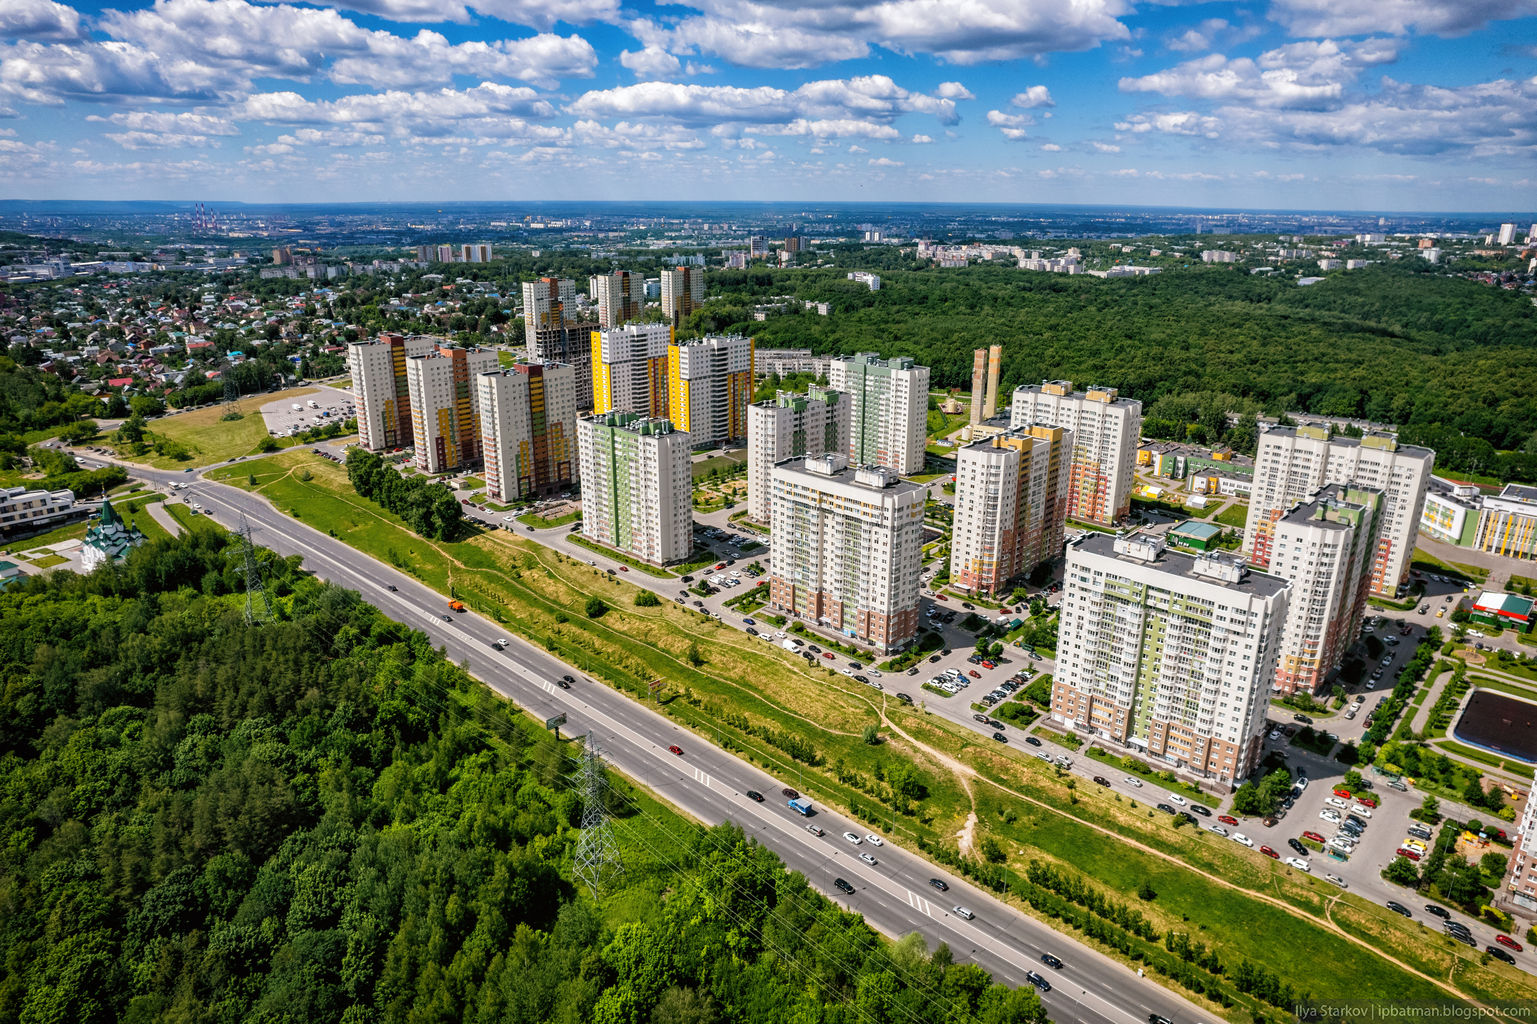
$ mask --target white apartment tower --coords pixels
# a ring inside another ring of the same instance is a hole
[[[951,580],[953,585],[977,594],[996,595],[1062,551],[1073,434],[1059,427],[1032,426],[1014,428],[961,447],[957,452],[955,508],[951,552]]]
[[[1382,492],[1383,499],[1377,546],[1371,569],[1371,594],[1392,598],[1406,581],[1434,461],[1434,452],[1422,447],[1401,445],[1389,434],[1369,434],[1360,438],[1331,435],[1328,425],[1305,425],[1293,427],[1273,427],[1261,433],[1254,465],[1253,486],[1244,536],[1244,550],[1256,566],[1263,568],[1271,564],[1275,522],[1294,504],[1333,482]]]
[[[752,402],[754,341],[750,338],[741,336],[712,336],[671,345],[668,349],[668,391],[666,407],[674,425],[690,434],[696,447],[709,447],[745,439],[747,430],[747,408]]]
[[[575,324],[575,280],[544,277],[534,282],[525,282],[522,287],[525,339],[531,363],[563,362],[573,366],[577,375],[577,395],[579,407],[584,411],[592,408],[592,370],[589,336]]]
[[[835,453],[781,462],[772,469],[770,607],[868,644],[883,654],[913,641],[918,631],[919,590],[925,487],[901,480],[894,470],[884,467],[850,468],[846,455]]]
[[[885,360],[872,353],[860,353],[851,358],[835,358],[829,362],[828,386],[848,394],[852,402],[848,456],[855,466],[874,465],[886,467],[906,476],[920,472],[924,468],[930,370],[905,357]]]
[[[643,276],[629,271],[614,271],[608,274],[590,276],[589,282],[589,298],[598,310],[600,329],[615,328],[639,317],[645,306],[645,284]]]
[[[681,325],[693,311],[703,304],[705,296],[704,272],[701,266],[681,266],[660,272],[660,289],[661,307],[674,325]]]
[[[847,452],[852,405],[846,394],[813,384],[805,394],[779,391],[773,399],[752,404],[747,411],[748,487],[748,516],[760,522],[769,523],[772,491],[771,470],[777,463],[794,457]]]
[[[481,458],[481,431],[473,381],[477,375],[495,367],[499,361],[495,350],[442,347],[420,355],[409,356],[406,360],[406,374],[415,444],[415,465],[422,472],[432,474],[450,472],[479,462]]]
[[[525,364],[481,373],[475,378],[487,491],[489,498],[502,504],[569,489],[577,479],[576,420],[578,416],[575,369],[567,364]]]
[[[611,411],[633,412],[652,417],[669,416],[668,351],[674,336],[672,325],[664,323],[629,323],[622,326],[590,332],[591,362],[593,378],[593,412],[601,414]]]
[[[1168,549],[1160,535],[1116,536],[1092,532],[1068,545],[1056,674],[1052,695],[1052,719],[1109,747],[1129,748],[1187,773],[1236,785],[1257,763],[1273,677],[1276,649],[1288,606],[1289,584],[1276,577],[1247,570],[1240,561],[1221,555],[1191,555]]]
[[[1318,693],[1343,663],[1345,653],[1359,633],[1369,587],[1382,499],[1378,491],[1331,485],[1289,510],[1275,522],[1270,572],[1292,583],[1289,608],[1277,652],[1274,686],[1284,693]]]
[[[1070,381],[1045,381],[1039,385],[1023,386],[1014,391],[1011,426],[1038,424],[1058,426],[1072,432],[1074,441],[1067,510],[1069,518],[1108,526],[1129,515],[1136,454],[1140,438],[1142,409],[1140,401],[1122,398],[1114,388],[1091,388],[1085,392],[1074,392]]]
[[[406,375],[406,361],[409,356],[422,355],[432,350],[441,339],[425,336],[406,337],[398,334],[384,333],[375,340],[349,343],[348,359],[361,443],[364,448],[373,451],[410,446],[413,442],[411,406]]]
[[[576,422],[583,504],[582,531],[586,537],[657,566],[682,560],[692,552],[692,478],[690,462],[691,438],[666,419],[652,419],[633,413],[614,412],[600,415],[581,415]]]

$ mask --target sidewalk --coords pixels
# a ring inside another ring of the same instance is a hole
[[[144,509],[154,521],[167,531],[173,537],[178,537],[184,532],[181,524],[174,519],[165,508],[162,500],[145,505]]]

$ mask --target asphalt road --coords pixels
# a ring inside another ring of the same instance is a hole
[[[866,827],[821,808],[811,820],[827,833],[819,838],[806,831],[808,821],[786,807],[779,791],[787,784],[713,747],[654,710],[602,684],[581,678],[571,690],[559,690],[552,681],[573,670],[562,662],[471,612],[443,621],[446,599],[421,583],[272,508],[265,500],[233,487],[198,480],[188,489],[222,525],[233,526],[238,513],[251,524],[253,541],[284,555],[298,554],[317,577],[356,592],[395,619],[426,634],[479,679],[538,718],[567,714],[567,733],[592,733],[614,767],[706,824],[730,820],[777,853],[790,869],[800,871],[813,887],[865,917],[872,926],[892,937],[918,930],[932,946],[945,941],[959,960],[971,959],[1006,984],[1024,985],[1026,970],[1038,970],[1054,987],[1041,997],[1053,1021],[1092,1024],[1145,1024],[1149,1013],[1157,1012],[1181,1024],[1209,1019],[1202,1010],[1152,981],[1012,908],[894,844],[853,846],[840,837],[847,830],[865,837]],[[163,485],[189,481],[189,475],[135,469],[135,476]],[[1042,952],[1052,952],[1066,962],[1063,971],[1050,970],[1039,961]],[[849,897],[832,888],[835,877],[847,879],[857,890]],[[963,920],[951,910],[958,904],[972,909],[975,920]],[[753,788],[769,797],[762,805],[744,797]],[[856,858],[860,852],[871,852],[879,862],[872,867]],[[928,884],[936,876],[950,885],[943,894]],[[512,641],[505,651],[494,646],[499,637]],[[671,743],[685,750],[681,758],[667,751]]]

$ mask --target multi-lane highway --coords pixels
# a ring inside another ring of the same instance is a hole
[[[945,941],[959,960],[970,959],[1011,985],[1026,984],[1025,972],[1036,970],[1053,984],[1041,997],[1054,1021],[1099,1024],[1144,1024],[1153,1012],[1182,1024],[1209,1019],[1202,1010],[1116,962],[1014,910],[967,883],[894,844],[854,846],[841,837],[846,830],[865,837],[870,830],[822,807],[812,820],[826,835],[810,834],[807,820],[787,807],[779,792],[785,783],[689,734],[658,712],[602,684],[582,677],[569,691],[553,685],[570,667],[487,620],[468,612],[443,621],[445,598],[426,586],[275,509],[259,497],[229,486],[196,480],[190,490],[226,526],[242,515],[250,522],[254,541],[284,555],[298,554],[317,577],[356,592],[400,622],[426,633],[479,679],[538,718],[567,715],[566,731],[593,734],[614,767],[704,823],[735,822],[819,890],[863,915],[872,926],[893,937],[917,930],[933,946]],[[189,475],[135,469],[135,475],[161,485],[188,482]],[[1043,966],[1040,954],[1053,953],[1065,962],[1060,972]],[[834,878],[846,879],[856,890],[849,896],[834,890]],[[974,919],[964,920],[952,910],[959,905],[974,911]],[[744,795],[749,788],[767,795],[760,804]],[[949,886],[944,893],[929,885],[936,876]],[[859,853],[871,853],[877,864],[861,862]],[[668,752],[670,744],[682,748],[682,757]]]

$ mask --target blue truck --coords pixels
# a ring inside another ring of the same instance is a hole
[[[788,800],[788,807],[804,816],[809,816],[812,812],[812,803],[808,797],[796,797]]]

